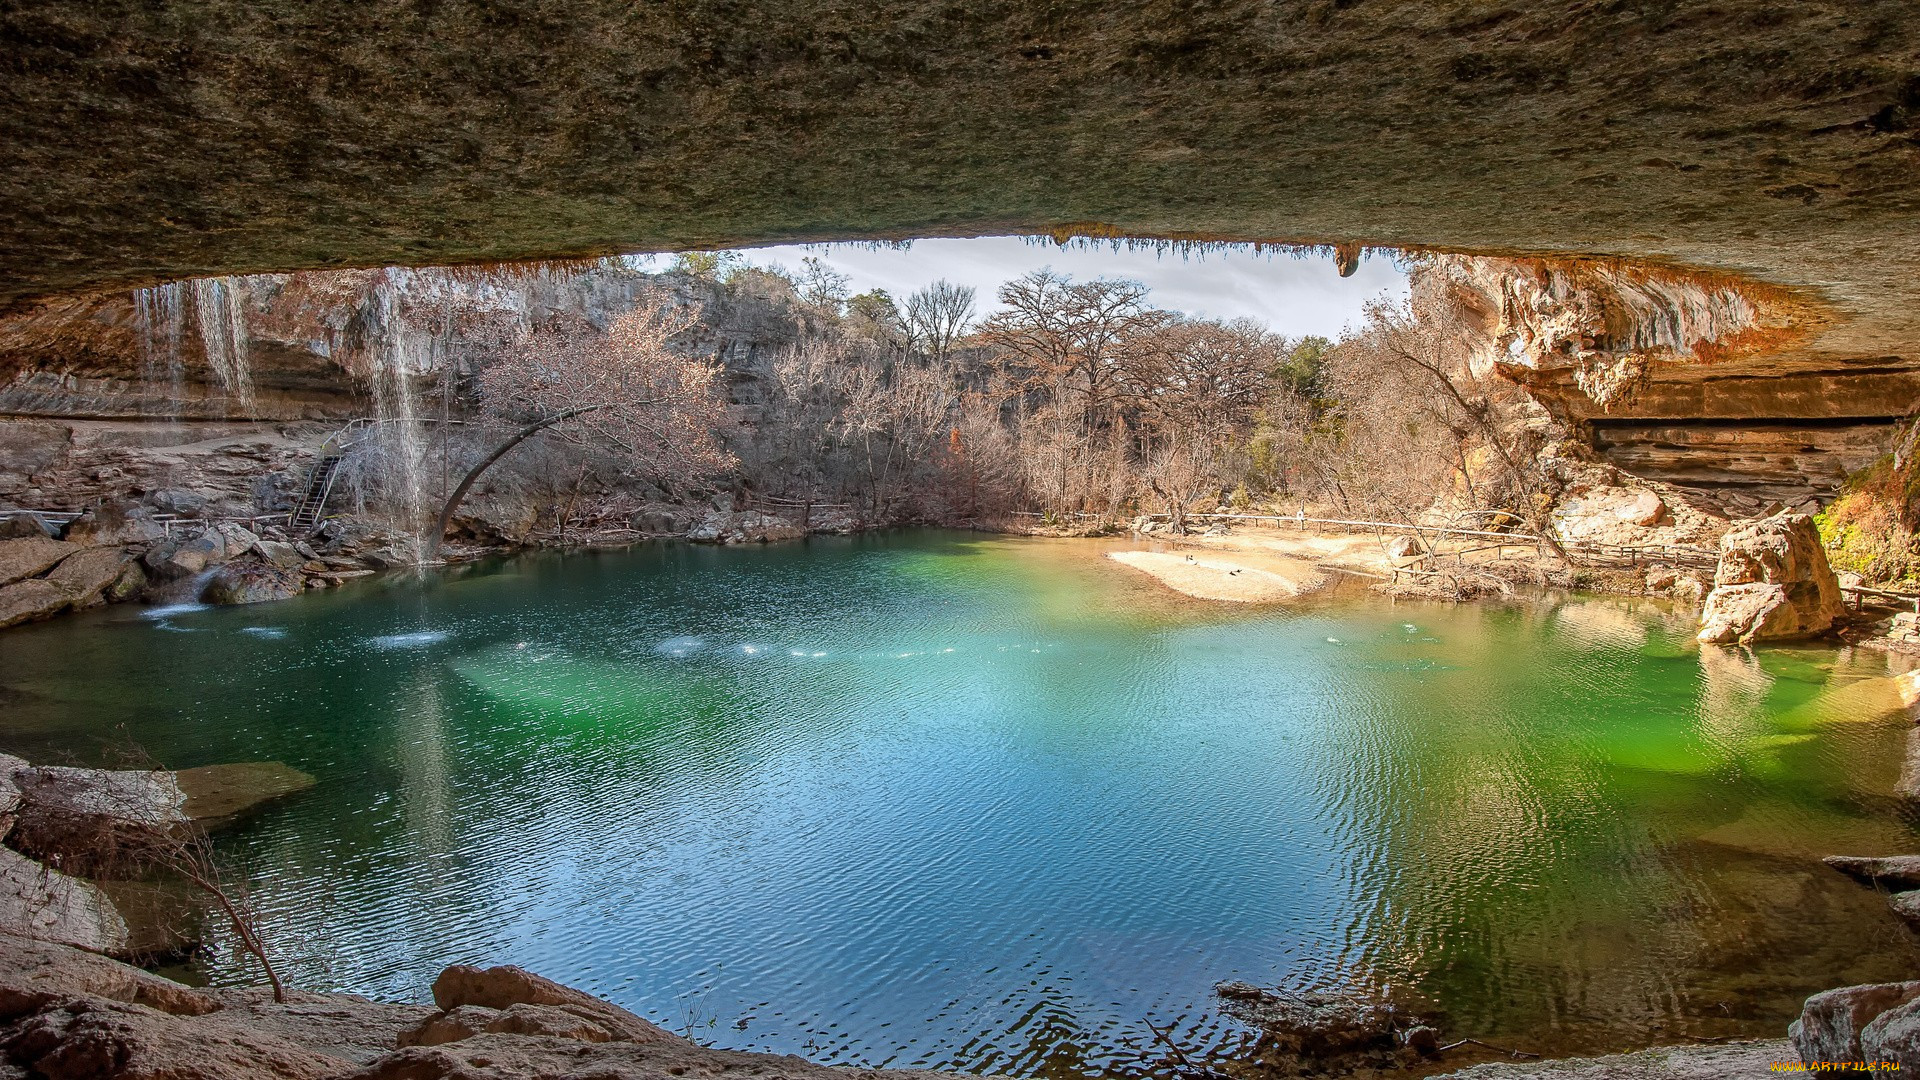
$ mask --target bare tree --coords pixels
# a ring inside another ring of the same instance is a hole
[[[727,415],[718,366],[673,351],[668,342],[695,322],[698,310],[655,297],[614,320],[603,333],[588,326],[549,327],[524,336],[478,377],[483,416],[520,426],[467,473],[449,497],[429,537],[426,558],[433,558],[463,498],[480,476],[522,441],[543,431],[620,451],[651,475],[691,477],[715,472],[732,464],[733,456],[721,446],[715,434]]]
[[[908,296],[905,315],[909,336],[909,345],[923,351],[937,364],[944,364],[955,342],[964,335],[974,316],[975,289],[956,285],[942,279]]]

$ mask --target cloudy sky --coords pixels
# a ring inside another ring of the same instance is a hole
[[[994,294],[1000,283],[1046,266],[1079,280],[1104,276],[1139,280],[1150,287],[1154,304],[1198,316],[1222,318],[1251,317],[1286,335],[1318,334],[1336,338],[1344,327],[1360,322],[1363,303],[1383,293],[1405,296],[1405,275],[1385,257],[1367,257],[1353,277],[1341,279],[1330,259],[1235,250],[1184,255],[1103,246],[1062,248],[1050,243],[1036,244],[1019,237],[919,240],[906,250],[875,250],[854,245],[767,247],[743,252],[755,265],[779,264],[797,271],[804,256],[817,256],[848,277],[855,293],[882,287],[898,299],[940,278],[975,288],[981,316],[995,309]]]

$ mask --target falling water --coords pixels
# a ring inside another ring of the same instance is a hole
[[[186,395],[186,368],[183,352],[188,311],[190,307],[211,378],[243,415],[253,413],[255,405],[251,373],[246,315],[247,279],[238,277],[212,277],[171,282],[134,290],[133,298],[143,363],[143,377],[149,392],[161,395],[166,402],[165,415],[177,420]]]
[[[143,364],[143,378],[148,393],[158,393],[164,401],[163,414],[177,421],[185,389],[185,368],[181,358],[181,347],[185,322],[185,282],[169,282],[160,285],[137,289],[133,293]]]
[[[191,281],[196,317],[204,352],[210,369],[230,397],[236,401],[244,412],[251,413],[254,407],[245,313],[245,287],[243,279],[228,277],[197,278]]]
[[[426,522],[426,499],[423,474],[424,447],[414,406],[413,375],[431,368],[436,340],[432,334],[414,331],[406,323],[399,309],[404,280],[394,280],[407,272],[395,270],[375,285],[370,296],[368,337],[369,377],[381,448],[386,462],[389,494],[399,502],[399,528],[410,538],[412,559],[421,560],[421,534]]]

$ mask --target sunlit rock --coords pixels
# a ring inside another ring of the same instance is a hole
[[[1828,564],[1811,517],[1792,513],[1754,522],[1730,530],[1722,538],[1714,591],[1707,597],[1698,639],[1705,644],[1812,637],[1829,631],[1845,614],[1837,578]]]

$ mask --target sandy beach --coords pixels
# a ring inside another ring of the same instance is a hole
[[[1136,550],[1107,552],[1107,557],[1149,575],[1171,589],[1196,598],[1245,603],[1275,602],[1291,599],[1325,583],[1328,576],[1310,562],[1250,552],[1177,551]]]

